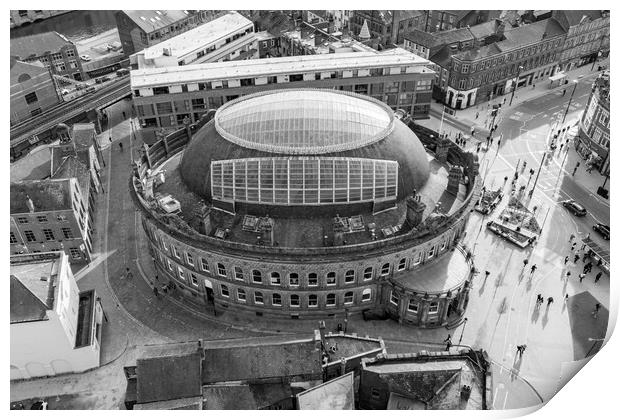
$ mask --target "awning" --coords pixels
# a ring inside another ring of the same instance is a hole
[[[567,77],[567,74],[560,72],[553,76],[550,76],[549,79],[552,82],[563,79]]]

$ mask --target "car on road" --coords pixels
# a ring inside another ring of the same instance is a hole
[[[81,56],[80,54],[80,57],[82,61],[86,61],[87,62],[91,60],[90,56],[86,54],[82,54]]]
[[[92,93],[96,91],[96,88],[93,86],[89,86],[86,90],[87,93]]]
[[[576,216],[582,217],[586,215],[587,214],[587,210],[580,204],[573,200],[567,200],[563,202],[562,203],[565,208],[566,208]]]
[[[597,223],[597,224],[593,226],[593,230],[599,233],[603,236],[604,239],[610,239],[610,228],[608,225],[600,224],[602,223]]]
[[[118,70],[117,69],[116,75],[118,76],[122,76],[126,75],[130,73],[130,70],[128,69],[122,68]]]

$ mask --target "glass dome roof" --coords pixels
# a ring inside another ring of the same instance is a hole
[[[215,118],[215,125],[219,134],[227,140],[248,148],[276,153],[297,154],[319,154],[353,149],[370,144],[383,139],[393,130],[394,117],[391,109],[384,104],[369,97],[345,92],[310,89],[263,92],[243,97],[227,103],[218,109]]]

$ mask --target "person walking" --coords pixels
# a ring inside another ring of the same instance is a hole
[[[578,243],[574,242],[573,243],[571,247],[571,251],[574,251],[575,248],[577,244]]]
[[[578,260],[579,262],[580,256],[578,253],[576,253],[573,260],[574,260],[574,263],[577,263]]]
[[[579,277],[579,281],[581,284],[584,278],[585,278],[585,274],[581,273],[583,274],[581,274],[577,277]]]
[[[123,146],[122,142],[119,142],[119,146],[121,153],[123,150]]]
[[[569,270],[566,274],[566,281],[568,281],[571,275],[571,273]]]
[[[600,279],[601,278],[603,273],[602,272],[602,271],[598,273],[595,277],[594,283],[596,284]]]
[[[476,112],[475,120],[476,119],[479,117],[479,112]]]
[[[517,348],[517,352],[519,355],[519,357],[522,357],[524,352],[526,349],[527,345],[523,344],[524,345],[518,345]]]
[[[524,270],[527,265],[528,263],[529,262],[527,258],[523,260],[524,268]]]
[[[485,271],[485,280],[488,279],[489,275],[490,275],[490,271],[486,270],[488,271]]]
[[[593,310],[592,315],[593,315],[595,319],[596,317],[597,319],[598,315],[601,305],[600,303],[596,303],[594,311]]]
[[[450,333],[447,338],[443,341],[446,345],[446,347],[445,351],[449,351],[451,346],[452,346],[451,337]]]
[[[549,297],[547,300],[547,307],[549,307],[554,301],[553,297]]]
[[[569,259],[569,256],[565,256],[564,263],[564,265],[566,265]]]
[[[153,292],[156,297],[159,297],[159,292],[157,287],[155,287],[157,286],[153,287]]]
[[[530,274],[533,275],[537,268],[536,264],[532,265]]]
[[[569,298],[568,292],[565,296],[564,300],[565,304],[568,300]]]
[[[124,119],[126,119],[126,115],[125,111],[122,112],[123,118]]]
[[[544,302],[544,299],[541,294],[538,294],[537,297],[536,301],[536,305],[537,307]]]
[[[130,270],[128,266],[126,269],[126,279],[134,278],[133,277],[133,275]]]
[[[575,238],[575,234],[573,233],[572,232],[569,238],[569,242],[571,242],[572,243]]]

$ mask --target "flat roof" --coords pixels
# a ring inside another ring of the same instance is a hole
[[[184,19],[192,15],[189,11],[185,10],[123,10],[123,12],[143,30],[148,33],[161,29]]]
[[[233,79],[282,74],[343,70],[355,68],[379,68],[409,66],[417,66],[422,71],[432,73],[424,67],[430,64],[429,61],[403,49],[394,49],[382,52],[354,52],[301,56],[281,57],[229,62],[211,63],[174,67],[140,69],[131,71],[131,83],[132,89],[145,88],[156,86],[186,83],[196,83],[212,80]]]
[[[171,55],[181,58],[230,35],[249,25],[253,25],[251,21],[235,11],[231,11],[226,14],[214,20],[199,26],[167,40],[161,42],[151,47],[144,49],[143,52],[146,59],[151,59],[163,55],[164,49],[171,49]]]

